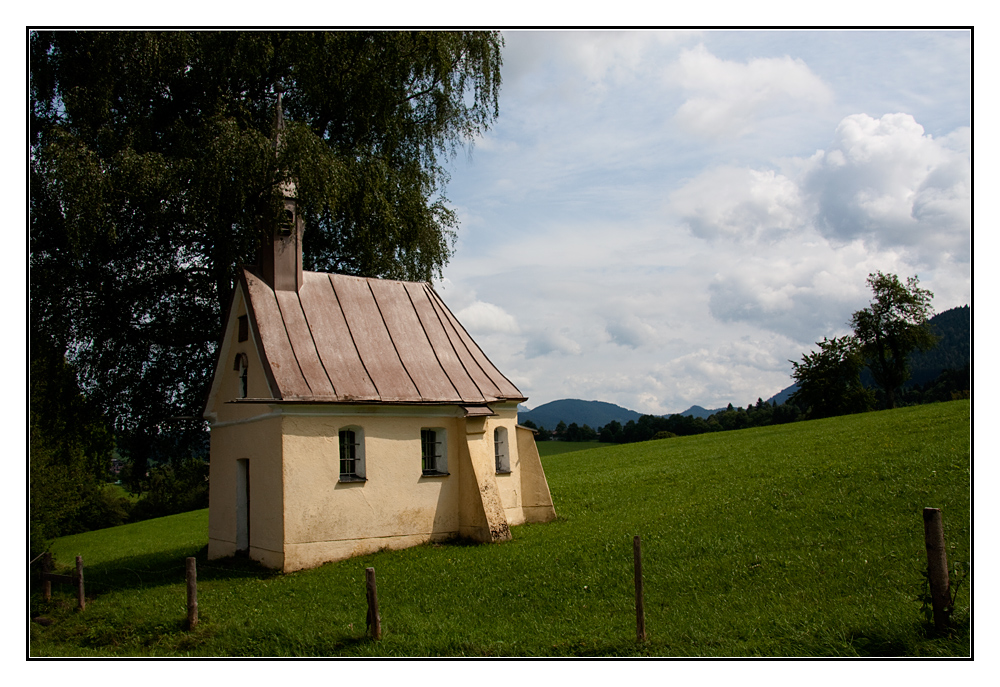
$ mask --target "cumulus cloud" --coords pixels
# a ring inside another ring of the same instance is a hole
[[[671,195],[671,204],[682,220],[696,236],[709,239],[723,237],[741,241],[765,238],[771,239],[801,227],[807,216],[798,185],[792,180],[771,170],[758,170],[726,166],[709,170],[690,181]]]
[[[844,246],[860,240],[876,249],[909,251],[917,262],[932,267],[944,260],[968,262],[971,245],[971,149],[967,127],[935,140],[909,114],[891,114],[876,118],[857,113],[844,118],[837,127],[830,146],[808,158],[794,158],[787,165],[793,172],[723,166],[704,171],[670,194],[671,208],[695,236],[707,239],[745,242],[772,241],[814,229],[824,238]]]
[[[695,404],[711,407],[756,401],[790,384],[790,363],[825,335],[845,334],[851,314],[871,299],[864,278],[875,269],[919,278],[934,294],[938,310],[967,302],[971,293],[970,138],[967,78],[971,60],[936,51],[918,68],[900,57],[900,43],[925,51],[923,34],[727,33],[674,37],[574,32],[517,32],[505,34],[503,112],[472,158],[457,156],[449,190],[463,221],[455,257],[445,271],[456,283],[441,294],[494,362],[537,404],[558,398],[592,398],[662,415]],[[920,112],[920,121],[884,113]],[[929,74],[926,64],[942,64],[942,74]],[[961,40],[959,50],[971,53],[969,40]]]
[[[516,88],[539,73],[542,67],[559,70],[571,80],[581,79],[592,88],[602,90],[609,84],[623,80],[634,80],[643,74],[657,48],[692,39],[696,34],[689,32],[661,31],[563,31],[541,32],[506,31],[504,35],[507,49],[504,54],[504,83]]]
[[[732,403],[741,405],[771,396],[789,385],[787,357],[791,357],[798,349],[782,337],[770,334],[759,337],[743,336],[733,341],[714,346],[700,347],[686,354],[656,366],[653,375],[663,396],[669,399],[677,399],[688,405],[697,404],[710,408]],[[676,412],[685,409],[677,406],[663,412]]]
[[[804,242],[802,236],[785,241],[775,250],[727,258],[709,286],[709,311],[721,322],[747,322],[769,331],[781,333],[790,340],[806,345],[824,335],[845,333],[851,313],[864,305],[869,295],[865,288],[865,279],[868,273],[877,269],[895,270],[906,266],[869,253],[860,241],[838,248],[833,247],[813,232]]]
[[[657,334],[654,328],[634,315],[618,318],[606,324],[605,329],[614,344],[634,349],[650,344],[656,340]]]
[[[802,181],[802,188],[817,200],[818,212],[815,225],[828,237],[842,242],[862,238],[883,247],[896,246],[917,249],[925,262],[934,263],[946,255],[967,261],[971,234],[971,150],[966,144],[969,130],[963,129],[942,140],[934,140],[910,114],[897,113],[875,118],[865,114],[853,114],[840,122],[829,150],[814,157],[813,164]]]
[[[545,330],[539,330],[530,334],[524,352],[524,356],[529,359],[555,354],[560,355],[578,355],[583,351],[580,343],[561,332]]]
[[[520,330],[515,318],[497,305],[479,300],[477,300],[456,313],[456,317],[473,335],[478,334],[500,333],[517,334]]]
[[[742,136],[751,132],[757,119],[761,116],[791,109],[825,104],[832,99],[832,91],[802,60],[789,57],[750,59],[745,63],[723,60],[711,54],[702,44],[692,49],[682,51],[677,61],[666,72],[666,82],[682,87],[688,96],[675,115],[677,122],[693,133],[710,138]]]

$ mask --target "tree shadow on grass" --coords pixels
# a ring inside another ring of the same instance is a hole
[[[87,599],[112,591],[147,589],[159,586],[184,583],[186,579],[186,558],[195,556],[197,577],[200,581],[239,579],[267,579],[280,575],[280,571],[271,569],[245,557],[232,557],[207,561],[207,545],[195,550],[185,546],[148,554],[118,558],[91,566],[84,561],[84,580]],[[57,563],[54,572],[71,574],[75,570]],[[53,586],[53,595],[57,593],[57,585]],[[67,585],[58,585],[67,589]]]
[[[848,636],[848,646],[860,657],[896,657],[909,655],[912,650],[912,642],[900,635],[892,635],[884,633],[855,631]]]
[[[915,622],[907,627],[901,627],[895,630],[882,628],[876,629],[854,628],[844,637],[851,656],[878,658],[901,657],[957,657],[968,656],[971,650],[970,637],[970,627],[969,623],[956,622],[949,630],[942,632],[936,631],[932,623]],[[838,651],[836,655],[844,655]]]

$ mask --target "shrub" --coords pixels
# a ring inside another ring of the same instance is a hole
[[[208,507],[208,487],[209,465],[202,458],[190,457],[173,463],[149,468],[145,477],[141,479],[143,494],[133,510],[131,519],[135,521],[175,514]]]

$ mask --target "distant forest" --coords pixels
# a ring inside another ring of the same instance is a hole
[[[705,419],[688,415],[673,414],[668,416],[643,415],[624,424],[615,420],[595,429],[586,424],[560,422],[552,431],[537,425],[528,419],[523,424],[537,431],[536,440],[597,441],[608,443],[626,443],[795,422],[805,418],[806,409],[789,400],[779,405],[775,400],[769,403],[758,398],[756,402],[744,407],[729,406]],[[910,357],[910,379],[904,386],[897,405],[913,405],[969,398],[971,393],[971,311],[969,306],[961,306],[938,314],[929,320],[932,331],[940,339],[934,349]],[[861,376],[866,387],[875,388],[871,375],[866,370]]]

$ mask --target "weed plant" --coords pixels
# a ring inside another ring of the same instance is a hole
[[[939,636],[921,612],[926,560],[921,509],[942,508],[950,565],[964,567],[970,560],[970,406],[968,400],[815,421],[610,447],[547,457],[543,462],[559,518],[553,523],[513,527],[513,541],[492,545],[455,542],[382,552],[283,576],[244,560],[206,561],[207,510],[62,538],[52,547],[58,562],[68,567],[78,553],[85,557],[88,606],[82,614],[73,611],[73,589],[57,586],[49,604],[32,595],[32,611],[48,623],[30,622],[31,656],[789,656],[969,656],[971,651],[971,579],[960,587],[953,631]],[[632,536],[642,536],[647,642],[638,645],[635,638]],[[376,569],[383,637],[378,643],[365,638],[365,567]],[[184,557],[198,556],[200,625],[185,631]]]

